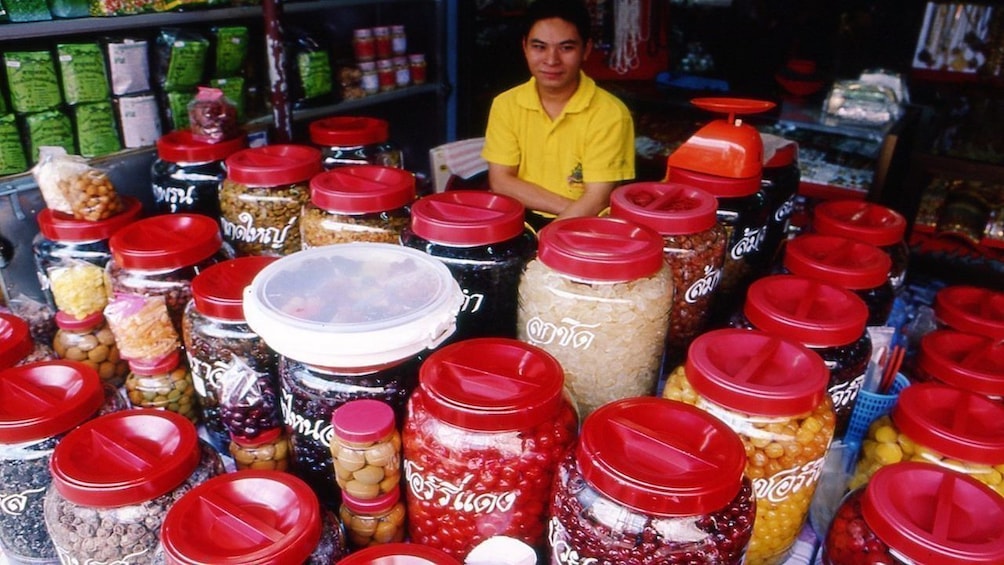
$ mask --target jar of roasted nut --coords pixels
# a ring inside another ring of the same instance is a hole
[[[282,256],[301,250],[300,229],[300,216],[303,205],[309,201],[309,180],[321,170],[321,154],[316,148],[302,145],[283,144],[249,148],[233,154],[226,159],[227,177],[220,190],[220,219],[224,240],[230,243],[238,255],[261,255]]]
[[[1004,562],[1004,546],[999,541],[1004,538],[1004,500],[975,480],[950,470],[926,464],[905,462],[889,466],[878,471],[866,487],[854,490],[842,502],[826,535],[821,555],[823,565],[856,565],[860,563],[885,563],[891,565],[906,565],[924,563],[944,565],[996,564]]]
[[[528,263],[519,283],[517,313],[517,338],[541,347],[559,359],[564,369],[566,382],[583,416],[605,403],[616,399],[654,394],[668,327],[673,294],[672,274],[664,258],[662,237],[650,228],[619,219],[604,217],[582,217],[553,222],[540,231],[538,255]]]
[[[912,377],[916,382],[939,382],[983,395],[997,402],[1004,403],[1004,348],[1000,341],[988,337],[946,329],[939,329],[925,334],[921,339]]]
[[[720,329],[707,332],[693,340],[685,363],[670,374],[663,390],[663,397],[696,405],[727,423],[743,440],[747,457],[746,474],[752,479],[756,502],[756,518],[745,562],[751,565],[780,564],[787,558],[808,514],[810,503],[823,468],[824,459],[833,437],[835,418],[830,398],[826,391],[828,376],[826,367],[819,355],[793,340],[767,334],[758,330]]]
[[[48,344],[37,342],[32,337],[29,323],[16,315],[0,312],[0,369],[17,366],[26,365],[40,361],[57,360],[58,356]]]
[[[741,563],[752,534],[755,512],[752,483],[744,474],[746,455],[742,441],[726,424],[702,410],[686,404],[649,396],[614,401],[599,408],[585,420],[577,446],[564,457],[557,472],[557,485],[550,505],[549,544],[552,564],[586,563],[703,564]]]
[[[952,285],[941,289],[935,294],[934,310],[937,323],[941,327],[979,335],[984,335],[998,341],[1004,339],[1004,292],[971,285]]]
[[[133,406],[139,408],[153,408],[162,409],[177,413],[196,423],[199,419],[199,413],[190,371],[179,350],[153,361],[137,360],[129,360],[130,372],[126,379],[125,387],[128,398]]]
[[[261,432],[253,438],[249,438],[236,435],[232,436],[227,450],[233,458],[237,469],[242,471],[247,469],[287,471],[289,467],[290,457],[289,438],[282,426]]]
[[[779,136],[761,132],[760,135],[764,145],[764,159],[761,183],[767,199],[769,212],[765,237],[762,244],[765,250],[760,256],[766,261],[764,269],[768,269],[778,255],[782,243],[786,237],[789,227],[789,221],[796,206],[796,199],[801,177],[798,161],[798,143]]]
[[[170,213],[187,212],[207,215],[215,220],[220,217],[219,189],[226,176],[224,162],[227,157],[247,146],[246,135],[211,143],[194,139],[191,130],[173,130],[159,137],[156,143],[157,157],[151,168],[151,180],[154,208],[157,213]]]
[[[322,150],[322,166],[326,170],[348,165],[377,165],[396,168],[403,168],[403,153],[389,138],[389,123],[385,120],[368,117],[336,116],[315,120],[309,124],[309,133],[311,142]]]
[[[359,499],[345,492],[342,493],[342,501],[339,511],[340,520],[346,529],[349,547],[354,550],[388,543],[403,542],[406,533],[405,522],[406,509],[401,497],[399,484],[394,484],[391,490],[375,498]]]
[[[457,330],[450,339],[454,341],[476,337],[516,337],[517,294],[520,278],[527,263],[531,260],[536,249],[536,238],[524,222],[524,207],[517,199],[485,191],[458,191],[433,194],[419,199],[412,207],[410,225],[402,230],[400,241],[402,245],[420,250],[443,262],[458,282],[465,296],[465,301],[457,320]]]
[[[674,293],[666,342],[666,364],[673,367],[684,359],[688,344],[706,329],[721,278],[726,246],[726,232],[717,219],[717,201],[711,194],[693,187],[676,183],[652,183],[631,183],[617,189],[611,194],[610,215],[653,228],[664,238],[663,252],[672,274]]]
[[[336,481],[343,494],[343,502],[346,494],[358,501],[376,499],[398,488],[401,475],[401,441],[393,409],[384,402],[372,399],[359,399],[347,402],[335,410],[332,416],[333,438],[331,446]]]
[[[822,202],[814,207],[811,223],[813,231],[820,234],[844,237],[876,246],[887,253],[891,260],[891,269],[888,276],[895,293],[903,287],[906,277],[910,251],[905,237],[907,221],[903,215],[888,207],[861,200],[832,200]]]
[[[123,385],[129,370],[128,362],[121,357],[112,332],[101,312],[97,312],[83,319],[78,319],[63,312],[57,312],[55,319],[58,329],[53,342],[53,349],[59,358],[80,362],[93,368],[99,375],[102,381],[114,387]]]
[[[555,467],[575,440],[577,420],[573,407],[563,393],[563,373],[558,360],[540,348],[513,339],[499,338],[475,338],[454,343],[431,354],[420,369],[419,384],[409,401],[403,436],[410,541],[436,547],[460,559],[483,540],[495,535],[509,536],[539,548],[546,540],[547,502],[551,497]]]

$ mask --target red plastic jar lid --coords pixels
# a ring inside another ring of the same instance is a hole
[[[871,478],[861,499],[862,517],[879,539],[912,562],[943,565],[996,564],[1004,563],[1004,498],[974,478],[934,465],[917,462],[903,462],[880,468]]]
[[[136,221],[115,233],[108,242],[113,259],[120,268],[142,270],[172,270],[197,264],[218,252],[222,245],[222,239],[217,222],[208,216],[196,214],[164,214]]]
[[[611,194],[610,213],[612,217],[628,220],[651,228],[663,235],[680,235],[701,233],[710,229],[717,224],[717,200],[710,193],[692,186],[678,183],[641,182],[624,185],[618,188]]]
[[[609,498],[640,512],[664,516],[690,516],[707,514],[725,507],[739,492],[746,463],[745,449],[739,436],[723,422],[706,411],[684,403],[653,397],[639,397],[609,402],[591,413],[583,423],[576,454],[578,464],[586,481]]]
[[[309,126],[309,135],[312,143],[323,146],[340,147],[349,147],[362,146],[385,142],[389,139],[389,125],[387,121],[380,119],[368,117],[358,117],[338,116],[312,121]]]
[[[993,397],[1004,397],[1004,341],[994,340],[983,336],[949,330],[935,330],[924,335],[921,340],[917,361],[918,368],[940,381],[962,389]]]
[[[277,257],[259,256],[247,256],[231,259],[212,265],[199,273],[192,281],[191,286],[195,309],[203,315],[232,321],[244,321],[243,302],[243,291],[263,268],[277,259]]]
[[[177,349],[159,358],[153,359],[129,359],[128,363],[130,371],[138,375],[158,375],[165,374],[176,369],[181,361],[180,349]]]
[[[687,379],[698,394],[727,409],[748,414],[783,417],[812,411],[826,398],[829,372],[820,356],[795,341],[754,330],[732,329],[720,329],[707,332],[697,337],[690,346],[685,365]]]
[[[79,319],[74,316],[63,311],[57,311],[54,317],[55,322],[58,328],[71,331],[86,331],[94,328],[105,321],[105,319],[102,311],[98,311]]]
[[[785,248],[783,264],[790,273],[825,281],[852,290],[865,290],[879,287],[887,282],[892,263],[889,255],[874,245],[842,237],[817,234],[804,234],[789,240]]]
[[[956,330],[988,336],[996,340],[1004,339],[1004,293],[980,287],[965,285],[957,285],[943,288],[936,293],[934,308],[937,319]]]
[[[57,360],[4,369],[0,374],[0,403],[4,408],[0,412],[0,444],[15,444],[45,439],[68,431],[96,414],[105,401],[104,391],[98,373],[92,368],[80,362]]]
[[[443,551],[431,546],[402,542],[396,542],[367,547],[353,552],[346,557],[338,561],[338,565],[460,565],[460,562],[456,560]]]
[[[487,245],[504,241],[518,236],[523,232],[525,209],[522,203],[513,198],[487,191],[460,190],[433,194],[422,198],[412,206],[410,229],[418,236],[433,242],[446,245],[469,246]]]
[[[176,163],[204,163],[216,161],[223,161],[232,154],[246,147],[247,141],[246,135],[224,140],[217,143],[210,143],[196,140],[189,129],[174,130],[159,137],[156,143],[158,157],[165,161]]]
[[[30,327],[27,321],[15,315],[0,312],[0,368],[11,367],[33,352],[35,345],[30,332]]]
[[[228,179],[236,183],[257,187],[282,187],[307,181],[322,170],[320,150],[305,145],[287,144],[277,144],[244,149],[233,154],[225,160]]]
[[[242,436],[231,433],[231,440],[239,446],[246,447],[250,447],[259,446],[271,443],[280,438],[284,431],[283,427],[277,427],[262,431],[253,438]]]
[[[892,420],[898,430],[916,443],[953,459],[981,464],[996,465],[1004,463],[1004,407],[982,395],[938,383],[921,383],[906,387],[901,393],[891,415]]]
[[[190,420],[174,412],[163,410],[137,408],[129,410],[110,413],[86,422],[66,435],[55,447],[50,464],[54,487],[66,499],[76,504],[95,507],[117,507],[142,503],[172,491],[192,474],[200,462],[201,454],[197,430]]]
[[[341,494],[343,504],[350,510],[356,513],[369,514],[378,514],[389,510],[400,501],[400,486],[394,485],[388,492],[371,499],[362,499],[355,497],[344,491]]]
[[[316,549],[322,534],[320,506],[316,495],[304,481],[289,473],[269,470],[245,470],[214,477],[195,487],[176,501],[168,511],[164,519],[160,537],[168,564],[192,565],[209,563],[223,565],[262,565],[276,563],[305,563]]]
[[[865,334],[869,312],[866,303],[857,295],[846,289],[809,278],[783,274],[764,277],[755,281],[749,286],[743,308],[744,315],[754,327],[765,332],[790,338],[809,347],[818,348],[836,347],[854,343]]]
[[[833,200],[820,203],[813,210],[812,227],[820,234],[844,237],[871,244],[881,248],[902,242],[906,232],[907,222],[903,215],[887,207],[861,200]]]
[[[123,205],[122,211],[104,220],[96,221],[77,220],[71,214],[55,211],[49,208],[43,208],[37,215],[39,230],[43,237],[51,241],[76,242],[81,242],[107,240],[121,228],[138,220],[142,214],[142,204],[136,197],[123,195],[119,197]]]
[[[374,399],[356,399],[348,402],[337,408],[332,414],[332,423],[335,435],[343,440],[355,443],[373,442],[384,438],[396,428],[395,416],[392,408],[384,402]]]
[[[439,420],[460,428],[485,432],[512,431],[530,428],[556,416],[563,403],[564,373],[558,360],[542,349],[524,342],[507,338],[475,338],[454,343],[433,352],[421,366],[419,376],[419,385],[427,396],[426,409]]]
[[[737,198],[749,196],[757,193],[761,188],[761,175],[743,178],[735,178],[716,176],[711,174],[679,168],[670,168],[667,180],[671,182],[692,185],[708,192],[717,198]]]
[[[411,172],[396,168],[374,165],[354,165],[337,168],[317,174],[310,181],[311,202],[318,207],[333,213],[356,214],[376,213],[405,207],[413,202],[416,196],[415,177]]]
[[[658,272],[664,265],[663,238],[651,228],[620,219],[605,217],[578,217],[550,223],[539,232],[538,259],[550,268],[569,276],[585,280],[611,282],[625,282],[650,276]]]

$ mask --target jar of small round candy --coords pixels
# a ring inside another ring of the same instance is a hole
[[[393,409],[387,403],[373,399],[359,399],[347,402],[335,410],[332,416],[332,423],[334,435],[331,446],[336,481],[343,494],[343,502],[347,494],[358,502],[379,498],[398,488],[401,476],[401,439]]]
[[[710,307],[716,296],[722,274],[726,241],[725,231],[717,219],[717,201],[712,195],[700,189],[676,183],[634,183],[617,188],[611,195],[610,215],[654,228],[664,239],[663,251],[673,277],[674,292],[666,344],[666,354],[669,362],[675,364],[682,361],[690,341],[706,329],[711,311]]]
[[[767,269],[777,256],[782,243],[786,238],[789,227],[789,221],[796,207],[796,199],[801,177],[801,173],[798,161],[798,143],[780,136],[760,132],[764,147],[764,158],[761,183],[767,199],[769,212],[766,233],[763,243],[765,251],[762,256],[767,262]]]
[[[199,412],[190,370],[178,349],[162,358],[154,361],[136,360],[129,360],[130,372],[125,381],[125,387],[128,398],[134,407],[153,408],[162,409],[177,413],[196,423],[199,421]]]
[[[940,327],[986,336],[998,341],[1004,338],[1004,292],[971,285],[952,285],[941,289],[935,294],[934,311],[937,322]]]
[[[313,177],[310,182],[310,202],[305,205],[300,224],[304,249],[337,243],[360,242],[398,243],[402,231],[410,221],[410,206],[416,199],[415,178],[413,174],[401,169],[372,165],[348,165],[323,172]]]
[[[211,143],[195,139],[189,129],[171,131],[160,136],[156,141],[157,156],[151,167],[151,181],[154,209],[158,213],[194,213],[207,215],[215,220],[220,217],[219,189],[226,176],[225,159],[248,145],[246,135]]]
[[[903,461],[919,461],[942,466],[970,476],[986,484],[1004,497],[1004,406],[981,395],[939,383],[919,383],[908,386],[901,391],[891,414],[880,417],[872,423],[862,444],[860,457],[849,483],[851,489],[865,484],[880,467]]]
[[[173,412],[150,409],[132,409],[104,415],[84,423],[69,433],[56,445],[51,461],[52,483],[45,494],[44,509],[46,527],[62,561],[78,563],[112,563],[155,564],[162,524],[169,509],[186,493],[207,480],[224,472],[222,461],[215,450],[199,440],[198,433],[191,421]]]
[[[290,457],[290,448],[288,436],[282,426],[263,431],[252,438],[232,435],[227,450],[233,459],[238,470],[248,469],[285,471],[289,469]]]
[[[880,469],[866,487],[855,489],[841,503],[826,535],[821,557],[823,565],[856,565],[862,563],[882,563],[891,565],[932,564],[944,565],[995,564],[1004,562],[1004,500],[976,480],[948,469],[922,463],[903,462]]]
[[[44,208],[39,211],[36,217],[39,231],[32,241],[33,255],[40,286],[50,306],[55,307],[56,303],[51,290],[50,271],[72,265],[77,266],[77,271],[86,275],[87,270],[80,268],[83,261],[103,270],[111,258],[109,240],[119,229],[139,219],[142,213],[142,204],[136,197],[122,195],[123,211],[105,220],[97,221],[76,220],[72,215]],[[98,278],[92,275],[86,278],[94,284],[98,282]],[[73,283],[74,276],[65,279],[65,283]],[[68,289],[74,285],[68,284]]]
[[[814,207],[811,223],[813,231],[820,234],[844,237],[876,246],[889,254],[892,264],[888,277],[894,291],[899,291],[905,283],[910,252],[905,236],[908,221],[902,214],[885,206],[861,200],[832,200],[822,202]]]
[[[420,250],[444,262],[464,292],[465,300],[457,321],[457,330],[451,339],[455,341],[477,337],[516,337],[517,301],[519,282],[524,269],[536,251],[536,238],[524,222],[524,207],[518,200],[487,191],[459,190],[429,195],[418,200],[412,207],[410,225],[402,230],[400,241],[402,245]]]
[[[869,311],[868,326],[882,326],[886,324],[892,309],[894,298],[893,286],[888,276],[892,262],[889,255],[876,246],[843,237],[809,233],[795,237],[787,242],[782,262],[784,272],[819,280],[851,290],[865,301]]]
[[[823,469],[824,459],[833,437],[835,417],[827,390],[828,372],[820,356],[794,340],[768,334],[758,330],[718,329],[701,334],[691,345],[686,362],[670,374],[663,390],[663,397],[696,405],[727,423],[743,440],[747,457],[746,474],[752,479],[756,503],[756,517],[746,560],[749,565],[780,564],[787,558],[806,519],[811,501]]]
[[[240,150],[226,159],[227,177],[220,188],[220,223],[225,241],[232,245],[237,255],[261,255],[282,256],[301,250],[300,217],[303,206],[310,198],[309,180],[321,170],[321,154],[315,147],[291,144],[277,144]]]
[[[331,414],[340,406],[354,399],[371,398],[387,402],[403,419],[405,404],[415,385],[420,360],[452,334],[463,295],[448,269],[439,261],[420,252],[399,245],[379,243],[354,243],[311,248],[282,258],[263,268],[244,292],[244,312],[248,323],[280,357],[278,370],[281,413],[291,439],[293,472],[309,483],[326,506],[337,508],[339,493],[335,479],[331,447],[334,431]]]
[[[673,293],[672,274],[664,258],[662,237],[650,228],[624,220],[606,217],[582,217],[554,222],[540,231],[537,256],[527,264],[519,284],[517,314],[517,335],[519,339],[545,349],[560,361],[565,372],[565,381],[583,417],[604,403],[615,399],[654,394],[668,328]]]
[[[400,486],[396,483],[391,490],[374,498],[364,499],[357,498],[343,491],[339,515],[341,522],[345,526],[349,547],[354,550],[387,543],[403,542],[406,533],[405,522],[406,509],[401,497]]]
[[[50,361],[29,366],[3,369],[0,374],[4,387],[0,397],[4,409],[0,415],[0,527],[0,552],[12,563],[59,563],[59,558],[45,528],[43,509],[44,493],[51,481],[49,462],[53,449],[63,435],[82,423],[96,416],[105,399],[101,383],[94,371],[75,362]]]
[[[377,118],[354,116],[334,116],[312,121],[309,126],[310,141],[322,151],[322,167],[327,170],[346,165],[376,165],[395,168],[403,168],[403,154],[400,148],[390,140],[388,121]]]
[[[745,476],[746,454],[742,441],[726,424],[694,406],[655,397],[640,397],[609,402],[585,418],[578,443],[561,462],[551,503],[548,542],[552,563],[741,564],[751,536],[756,512],[751,480]]]
[[[925,334],[921,339],[912,377],[916,382],[938,382],[980,394],[998,402],[1004,403],[1004,344],[985,336],[945,329],[938,329]]]
[[[277,259],[273,257],[250,256],[231,259],[211,266],[200,272],[192,281],[192,299],[186,307],[182,323],[184,347],[202,414],[202,418],[210,443],[222,450],[229,444],[230,434],[221,414],[220,395],[224,376],[233,376],[234,380],[253,385],[254,383],[238,377],[250,373],[269,376],[269,383],[273,392],[278,388],[276,380],[278,356],[246,323],[242,305],[244,289],[265,266]],[[272,401],[271,414],[278,414],[277,394],[271,394]],[[238,428],[238,435],[245,433]]]
[[[121,357],[113,335],[105,320],[103,312],[97,312],[82,319],[78,319],[61,311],[56,313],[55,318],[58,329],[53,342],[53,349],[58,358],[82,362],[96,370],[103,382],[115,387],[122,386],[129,371],[128,362]]]
[[[827,389],[833,404],[836,419],[835,438],[842,438],[847,428],[858,394],[862,387],[872,354],[872,340],[866,329],[868,310],[862,299],[849,290],[809,278],[783,274],[764,277],[753,282],[748,289],[739,324],[791,339],[805,346],[819,355],[827,366],[829,374]]]
[[[376,563],[393,563],[399,565],[461,565],[462,562],[442,551],[432,547],[415,543],[396,542],[394,543],[377,545],[352,552],[346,558],[339,562],[339,565],[370,565]]]
[[[410,398],[403,432],[405,477],[410,541],[436,547],[461,560],[478,543],[496,535],[510,536],[534,547],[543,547],[546,538],[547,502],[551,498],[555,468],[576,437],[577,419],[572,405],[564,395],[562,367],[554,356],[535,346],[509,338],[474,338],[449,345],[431,354],[420,369],[419,384]]]
[[[26,365],[40,361],[47,361],[59,358],[49,345],[37,342],[32,338],[29,323],[23,319],[13,314],[0,312],[0,369],[17,366]]]

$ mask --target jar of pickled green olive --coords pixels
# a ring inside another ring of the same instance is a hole
[[[403,229],[407,226],[410,220],[409,206],[415,201],[415,178],[412,173],[399,169],[374,165],[349,165],[328,170],[313,177],[310,182],[310,201],[304,207],[300,224],[303,247],[307,248],[338,243],[360,242],[398,243]]]
[[[59,358],[82,362],[96,370],[103,382],[115,387],[122,386],[129,371],[128,362],[121,357],[113,335],[100,311],[82,319],[78,319],[63,312],[56,312],[55,319],[58,328],[53,343],[53,349]]]
[[[252,439],[232,434],[228,450],[233,459],[238,470],[248,469],[285,471],[289,469],[290,455],[289,439],[283,428],[275,428],[263,431]]]
[[[941,289],[936,293],[934,306],[935,316],[939,327],[985,336],[997,341],[1004,339],[1004,292],[971,285],[953,285]]]
[[[406,533],[405,522],[406,509],[400,493],[400,486],[395,484],[391,490],[377,497],[368,499],[360,499],[343,492],[339,515],[342,523],[346,529],[349,547],[354,550],[387,543],[403,542]]]
[[[844,237],[877,246],[890,256],[891,266],[888,276],[894,292],[898,292],[905,283],[910,252],[905,236],[908,221],[902,214],[888,207],[862,200],[831,200],[822,202],[814,207],[811,225],[813,231],[820,234]]]
[[[155,361],[137,360],[129,360],[130,372],[124,383],[127,395],[133,407],[156,408],[178,413],[196,424],[199,419],[199,412],[190,370],[179,349]]]
[[[387,403],[374,399],[356,399],[348,402],[337,408],[332,415],[333,438],[331,448],[336,481],[344,496],[348,495],[358,502],[379,498],[398,488],[401,476],[401,441],[393,409]]]
[[[938,382],[980,394],[1000,403],[1004,403],[1004,343],[985,336],[945,329],[930,331],[922,337],[912,374],[913,380],[917,382]]]

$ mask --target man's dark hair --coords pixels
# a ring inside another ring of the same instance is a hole
[[[523,30],[523,37],[526,38],[534,24],[541,20],[553,18],[559,18],[573,24],[577,30],[584,45],[591,37],[591,18],[585,3],[581,0],[534,0],[529,5],[525,14],[525,26]]]

